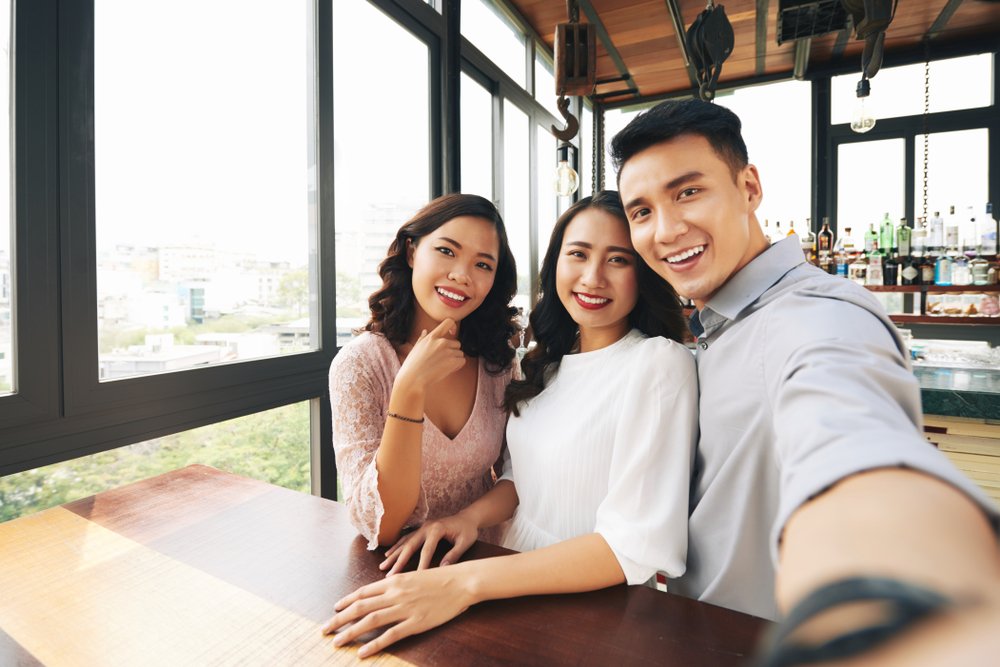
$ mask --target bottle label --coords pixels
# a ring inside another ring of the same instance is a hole
[[[903,279],[907,281],[911,281],[918,276],[918,271],[914,266],[910,265],[903,269],[901,274]]]

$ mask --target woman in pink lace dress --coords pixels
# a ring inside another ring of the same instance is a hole
[[[379,271],[384,285],[369,298],[371,318],[362,333],[341,349],[330,366],[329,381],[333,418],[333,441],[342,494],[354,525],[367,540],[370,549],[395,543],[404,528],[458,512],[492,488],[503,441],[506,413],[502,407],[504,390],[511,377],[514,354],[509,342],[516,329],[511,300],[516,291],[516,269],[501,217],[491,202],[479,196],[452,194],[434,200],[400,228]]]

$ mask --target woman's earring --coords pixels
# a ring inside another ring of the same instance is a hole
[[[526,329],[528,325],[528,321],[524,313],[524,309],[522,307],[518,307],[517,323],[519,327],[519,345],[516,349],[516,353],[518,361],[522,360],[527,351],[525,344]]]

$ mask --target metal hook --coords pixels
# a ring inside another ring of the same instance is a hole
[[[560,94],[557,104],[560,113],[566,121],[566,129],[560,129],[553,125],[551,127],[551,133],[563,142],[570,142],[573,137],[575,137],[579,129],[579,120],[571,113],[568,110],[570,99]]]

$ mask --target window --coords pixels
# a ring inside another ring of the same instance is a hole
[[[604,171],[604,189],[617,190],[617,173],[612,164],[608,150],[615,135],[620,131],[637,115],[648,108],[647,106],[606,110],[604,114],[604,154],[602,158],[605,164]]]
[[[31,470],[0,478],[0,521],[4,521],[196,463],[203,464],[300,491],[310,492],[310,430],[308,402],[301,402],[266,411]]]
[[[461,188],[463,193],[474,194],[493,200],[493,162],[492,119],[492,97],[489,91],[464,72],[461,76]]]
[[[839,145],[837,159],[837,229],[852,228],[852,236],[859,240],[872,223],[876,228],[886,212],[894,222],[904,216],[904,159],[905,143],[902,138]]]
[[[536,52],[534,67],[534,98],[562,123],[562,118],[557,105],[558,98],[553,70],[553,66],[544,55]]]
[[[526,41],[523,32],[490,0],[470,0],[462,3],[461,20],[461,33],[488,58],[524,89],[526,83]]]
[[[518,275],[515,305],[528,311],[530,302],[530,277],[532,273],[530,258],[530,221],[531,217],[530,202],[529,157],[529,117],[510,100],[504,100],[503,133],[504,157],[504,192],[502,213],[508,233],[510,245],[516,261]]]
[[[592,195],[593,173],[593,133],[594,129],[593,112],[585,101],[580,119],[580,129],[578,137],[580,146],[579,157],[579,167],[578,172],[580,179],[579,197],[581,198]]]
[[[811,194],[811,86],[809,82],[789,81],[737,89],[731,92],[721,92],[715,101],[738,115],[742,123],[742,134],[747,147],[750,163],[757,166],[761,180],[764,196],[756,213],[758,220],[780,221],[782,230],[788,230],[790,222],[795,222],[795,229],[801,233],[806,219],[810,216]]]
[[[992,104],[992,53],[930,62],[930,113],[988,106]],[[924,63],[881,69],[871,81],[871,92],[866,104],[877,119],[883,119],[922,114],[924,110]],[[849,123],[857,102],[856,87],[860,78],[859,74],[850,74],[831,78],[831,124]]]
[[[538,247],[536,272],[540,271],[542,262],[557,216],[557,200],[563,210],[571,203],[571,198],[561,198],[557,196],[554,186],[557,157],[556,149],[559,142],[546,126],[538,125],[536,129],[537,147],[537,191],[538,195],[537,216],[537,237]]]
[[[333,6],[334,91],[334,155],[337,291],[337,328],[338,346],[349,340],[352,330],[366,322],[368,296],[383,284],[377,270],[400,226],[430,199],[430,132],[429,47],[398,23],[367,2],[336,2]]]
[[[988,129],[982,128],[969,130],[929,134],[928,146],[928,217],[938,210],[944,215],[952,205],[958,213],[963,213],[971,206],[977,215],[984,213],[988,194]],[[923,215],[923,133],[915,136],[915,187],[914,210],[917,216]]]
[[[11,50],[11,2],[0,2],[0,127],[5,128],[0,134],[0,395],[9,394],[15,392],[13,334],[14,318],[13,277],[14,273],[13,240],[11,217],[13,212],[10,187],[12,178],[11,123],[10,113],[11,91],[10,73],[12,69]]]
[[[236,1],[197,4],[197,20],[174,4],[101,0],[95,1],[95,184],[99,374],[102,381],[316,349],[318,274],[309,254],[316,246],[314,167],[310,167],[311,67],[307,54],[311,13],[308,3],[289,3],[280,9]],[[157,30],[134,30],[140,25],[156,25]]]

